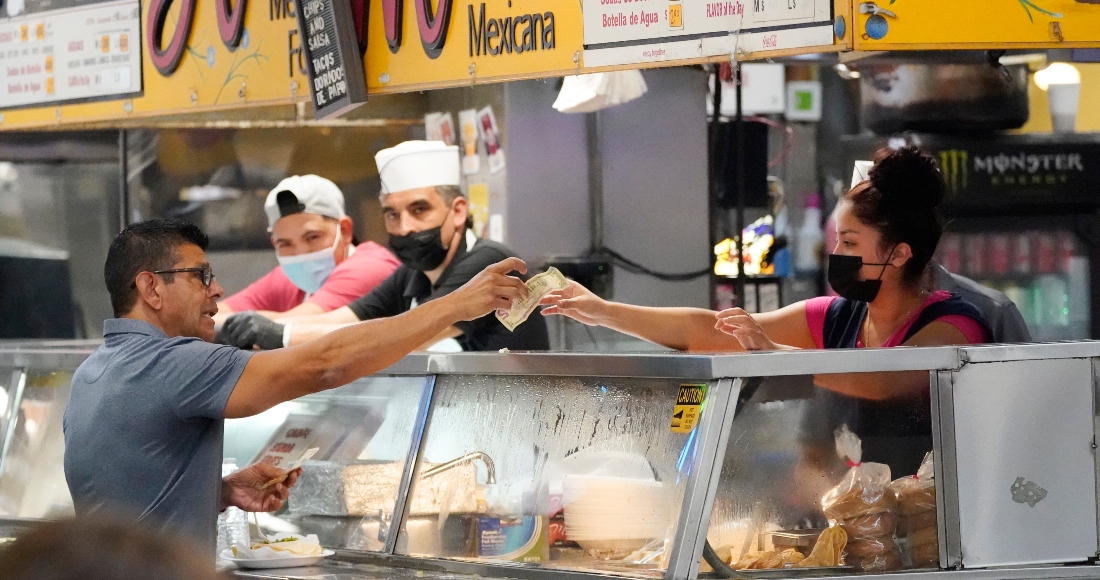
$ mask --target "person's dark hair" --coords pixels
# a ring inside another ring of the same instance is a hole
[[[122,316],[131,310],[136,302],[137,291],[133,284],[139,272],[169,269],[179,260],[178,249],[182,244],[194,244],[205,251],[209,243],[208,238],[197,226],[177,220],[160,218],[130,225],[123,229],[110,245],[104,267],[104,278],[111,301],[115,316]]]
[[[95,517],[83,517],[47,523],[20,537],[12,544],[0,550],[0,577],[27,580],[142,580],[150,578],[169,580],[212,580],[225,577],[214,573],[212,564],[195,545],[186,540],[165,536],[136,522]]]
[[[893,150],[880,150],[866,180],[856,185],[845,197],[852,203],[854,216],[861,222],[875,228],[880,233],[882,245],[887,248],[905,242],[911,247],[913,257],[904,265],[903,280],[910,285],[918,283],[935,251],[943,230],[943,219],[939,209],[946,193],[946,184],[935,159],[929,154],[912,145]]]

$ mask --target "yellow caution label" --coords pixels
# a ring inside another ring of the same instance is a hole
[[[705,398],[706,384],[682,384],[679,389],[671,420],[670,430],[674,433],[690,433],[698,422],[702,405]]]

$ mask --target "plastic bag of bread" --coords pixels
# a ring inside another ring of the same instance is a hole
[[[872,538],[891,535],[896,527],[897,518],[891,511],[885,511],[877,513],[841,520],[840,524],[848,535],[850,541],[866,538]]]
[[[887,512],[895,512],[896,504],[895,493],[890,493],[887,488],[891,480],[889,466],[877,463],[861,463],[861,440],[844,425],[836,433],[836,448],[839,455],[847,458],[850,469],[838,484],[825,493],[822,499],[822,507],[827,518],[836,522]],[[893,534],[893,527],[881,526],[880,535]]]
[[[939,567],[939,556],[938,543],[928,543],[910,547],[910,559],[914,568],[930,568]]]
[[[862,571],[885,571],[901,569],[902,561],[894,536],[897,521],[896,512],[897,506],[895,494],[889,489],[890,479],[890,468],[886,465],[875,463],[862,463],[861,442],[844,424],[837,432],[836,439],[837,453],[847,458],[850,469],[838,484],[822,497],[823,513],[847,534],[849,540],[843,554],[844,563]]]
[[[847,543],[847,533],[839,526],[831,526],[820,534],[809,556],[793,567],[832,567],[840,565],[843,552]]]
[[[916,475],[897,479],[890,484],[890,488],[895,494],[899,508],[899,512],[903,517],[936,511],[936,496],[933,457],[930,451],[925,457]]]
[[[928,528],[937,528],[937,513],[933,510],[907,516],[898,516],[896,533],[897,537],[902,538],[907,537],[918,531]]]
[[[900,556],[896,550],[892,550],[880,554],[857,559],[850,558],[846,558],[845,563],[852,566],[856,569],[863,572],[887,572],[901,569],[902,565],[902,561]]]

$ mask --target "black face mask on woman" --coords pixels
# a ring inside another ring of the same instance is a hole
[[[828,255],[827,275],[828,281],[833,290],[840,296],[847,299],[870,303],[876,298],[881,288],[882,283],[881,279],[889,262],[881,263],[864,263],[861,257],[836,254]],[[860,280],[861,267],[866,266],[883,266],[878,278],[873,280]],[[892,257],[893,249],[891,249],[890,257]]]

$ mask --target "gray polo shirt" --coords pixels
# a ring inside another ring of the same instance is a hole
[[[73,377],[71,398],[64,415],[65,475],[78,515],[104,510],[132,516],[154,527],[194,538],[213,559],[216,543],[216,522],[219,509],[225,404],[252,353],[229,346],[217,345],[195,338],[170,338],[153,325],[133,319],[111,319],[104,321],[104,342],[78,369]]]

